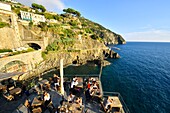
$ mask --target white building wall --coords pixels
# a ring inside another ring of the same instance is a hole
[[[43,15],[33,14],[32,17],[33,22],[37,23],[40,22],[45,22],[46,20],[44,16]]]
[[[39,15],[37,14],[31,13],[24,11],[20,11],[21,15],[21,19],[23,20],[32,21],[36,24],[39,22],[45,22],[46,20],[44,16],[43,15]]]
[[[26,20],[31,21],[32,19],[32,13],[26,12],[24,11],[20,11],[21,15],[21,19],[24,20]]]
[[[0,9],[4,10],[11,11],[11,6],[7,4],[6,4],[0,2]]]

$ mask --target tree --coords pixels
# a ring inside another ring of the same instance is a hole
[[[42,10],[40,11],[45,12],[46,10],[47,9],[43,6],[35,3],[32,3],[32,8]]]
[[[63,9],[63,12],[69,13],[79,17],[81,16],[80,12],[77,11],[71,8],[67,8],[69,9]]]

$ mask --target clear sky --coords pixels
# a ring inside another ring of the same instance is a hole
[[[169,41],[170,43],[170,0],[16,0],[28,6],[32,6],[30,4],[34,2],[35,3],[41,4],[45,6],[47,10],[53,11],[58,13],[62,13],[62,9],[70,7],[79,11],[84,17],[89,19],[100,24],[116,33],[120,34],[128,41]]]

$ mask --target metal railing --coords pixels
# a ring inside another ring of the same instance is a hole
[[[115,92],[103,92],[103,97],[111,96],[115,96],[118,97],[123,107],[124,112],[122,113],[130,113],[129,109],[128,108],[121,95],[119,94],[121,93]]]

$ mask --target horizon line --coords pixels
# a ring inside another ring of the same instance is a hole
[[[170,41],[153,41],[141,40],[128,40],[125,42],[159,42],[166,43],[170,43]]]

